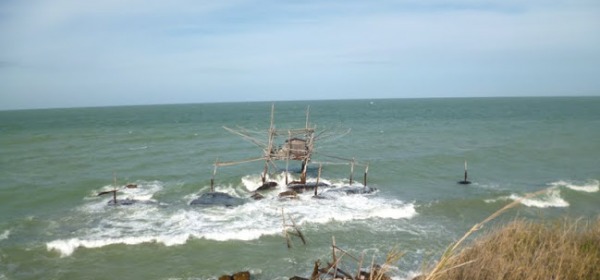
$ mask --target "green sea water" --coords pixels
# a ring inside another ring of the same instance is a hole
[[[293,275],[309,276],[315,260],[330,261],[332,236],[338,246],[352,254],[381,262],[393,246],[405,253],[391,273],[396,280],[410,278],[471,227],[500,208],[530,192],[550,188],[547,194],[524,201],[495,222],[521,217],[543,219],[567,216],[597,219],[600,212],[600,97],[492,98],[355,100],[275,102],[275,126],[282,131],[305,126],[307,107],[310,112],[309,122],[322,132],[308,174],[316,177],[318,161],[324,164],[321,179],[335,188],[319,190],[329,198],[318,201],[303,193],[298,200],[281,200],[276,197],[282,186],[257,202],[248,198],[259,185],[263,162],[257,162],[219,168],[215,178],[215,189],[243,199],[245,204],[235,207],[196,207],[188,204],[201,193],[209,191],[214,161],[233,161],[262,156],[260,148],[223,128],[242,128],[265,141],[269,126],[271,103],[264,102],[0,111],[0,279],[208,279],[248,269],[255,279],[287,279]],[[347,158],[357,160],[353,176],[355,186],[362,186],[364,167],[368,163],[368,185],[378,189],[372,194],[346,195],[332,190],[349,185],[350,169]],[[282,212],[293,217],[307,238],[307,246],[295,239],[289,250],[282,233]],[[121,189],[118,196],[137,200],[136,205],[108,206],[109,196],[96,196],[99,192],[113,189],[114,176],[119,186],[131,183],[139,185],[136,189]],[[285,163],[279,163],[270,179],[283,183]],[[463,177],[465,160],[468,164],[470,185],[457,184]],[[299,171],[298,162],[290,162],[290,171]]]

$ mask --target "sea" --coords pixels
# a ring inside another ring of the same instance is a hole
[[[324,266],[333,259],[332,244],[339,248],[336,255],[352,273],[373,263],[384,264],[389,253],[400,252],[400,258],[385,266],[393,279],[411,279],[436,261],[447,247],[478,223],[511,202],[521,202],[478,230],[469,240],[516,218],[549,221],[567,218],[596,220],[600,213],[600,97],[507,97],[483,98],[382,99],[191,104],[0,111],[0,279],[216,279],[222,275],[248,270],[254,279],[288,279],[293,276],[310,277],[315,261]],[[233,162],[263,157],[262,144],[267,143],[273,106],[273,126],[281,136],[296,128],[316,127],[316,139],[307,179],[331,185],[316,190],[323,199],[314,199],[312,191],[299,194],[297,199],[280,198],[278,194],[286,190],[285,179],[299,179],[300,162],[273,162],[267,179],[280,183],[274,190],[263,192],[264,198],[256,201],[250,197],[261,184],[264,160],[215,168],[215,162]],[[239,198],[243,203],[237,206],[189,205],[198,196],[210,191],[214,175],[214,190]],[[98,193],[117,189],[118,199],[138,202],[130,205],[110,205],[111,196]],[[339,190],[346,188],[365,188],[365,184],[375,192],[351,194]],[[296,236],[284,233],[294,231],[293,223],[305,238],[306,244]],[[541,195],[523,199],[527,194],[546,189]],[[464,179],[466,166],[470,185],[457,184]],[[234,129],[242,134],[233,134],[223,127]],[[138,188],[124,187],[134,183]]]

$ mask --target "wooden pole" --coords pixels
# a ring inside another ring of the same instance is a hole
[[[364,180],[363,182],[365,190],[367,186],[367,172],[368,174],[369,163],[367,163],[364,175]]]
[[[282,223],[283,231],[286,241],[286,242],[288,249],[291,248],[291,242],[287,228],[286,222],[285,219],[284,209],[282,207],[281,213],[282,211]]]
[[[322,164],[319,164],[318,175],[314,191],[314,196],[317,196],[317,191],[319,184],[321,173],[322,168]]]
[[[351,162],[351,167],[350,178],[349,182],[350,180],[350,187],[353,183],[353,177],[354,169],[355,159],[353,158]]]
[[[306,177],[307,167],[307,163],[308,159],[304,159],[303,162],[301,176],[301,182],[302,184],[306,184]]]
[[[117,194],[116,196],[117,190],[117,184],[116,175],[114,171],[113,174],[113,184],[114,188],[113,193],[113,199],[114,205],[117,205]]]
[[[465,169],[464,170],[464,181],[467,182],[467,162],[465,159],[464,166]]]
[[[269,133],[268,138],[268,144],[267,148],[265,152],[265,165],[262,177],[262,183],[265,184],[268,171],[268,164],[272,157],[273,145],[274,133],[275,135],[274,128],[274,104],[272,104],[270,123]]]
[[[333,269],[334,269],[334,273],[333,277],[334,279],[336,278],[337,270],[337,259],[335,250],[336,250],[335,236],[332,236],[332,256],[333,262],[332,262],[334,266]]]
[[[268,172],[268,160],[266,160],[265,163],[264,169],[263,173],[261,177],[262,177],[262,182],[264,185],[266,181],[266,177]]]
[[[288,182],[289,166],[289,162],[291,146],[291,131],[288,130],[288,140],[286,150],[286,166],[285,181],[286,187],[289,183]]]
[[[305,125],[306,131],[308,131],[309,125],[309,118],[310,106],[307,106],[306,115],[306,127]]]
[[[210,182],[210,191],[213,192],[214,192],[214,180],[216,175],[218,164],[218,157],[215,161],[214,167]]]

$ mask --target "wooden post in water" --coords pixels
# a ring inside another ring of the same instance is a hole
[[[117,194],[116,196],[117,190],[117,184],[116,175],[114,171],[113,174],[113,182],[114,180],[113,184],[114,186],[113,195],[113,199],[114,205],[117,205]]]
[[[210,191],[213,192],[214,192],[214,180],[215,178],[218,165],[218,159],[216,159],[214,166],[214,167],[210,182]]]
[[[306,120],[305,131],[308,131],[309,125],[309,118],[310,106],[307,106],[306,113]]]
[[[467,166],[467,162],[465,159],[464,166],[464,180],[457,182],[460,184],[471,184],[471,183],[469,180],[468,182]]]
[[[289,167],[289,162],[291,146],[291,131],[288,130],[288,138],[286,156],[286,160],[285,181],[286,187],[289,183],[288,181]]]
[[[307,164],[308,158],[307,158],[305,159],[304,159],[302,164],[301,179],[300,177],[301,184],[306,184],[306,176],[307,168],[308,162]]]
[[[367,176],[369,165],[369,163],[367,163],[364,175],[364,180],[363,182],[365,190],[367,187]]]
[[[317,196],[317,191],[319,184],[321,173],[322,168],[322,164],[319,164],[318,175],[316,182],[316,184],[314,190],[314,196]]]
[[[465,159],[464,166],[465,164],[464,177],[464,181],[467,181],[467,176],[468,178],[467,171],[467,162]]]
[[[353,158],[351,162],[351,170],[349,182],[350,186],[353,184],[353,177],[354,169],[355,159]]]
[[[268,144],[264,154],[265,154],[265,165],[262,177],[262,180],[263,186],[266,182],[266,178],[268,171],[268,165],[273,156],[273,142],[275,134],[274,123],[274,104],[272,104],[271,112],[270,127],[269,129]]]
[[[266,180],[267,173],[268,171],[268,160],[266,160],[265,163],[264,169],[263,173],[261,177],[262,177],[262,183],[265,184]]]
[[[289,167],[289,160],[286,160],[285,178],[285,182],[286,186],[290,183],[288,181]]]

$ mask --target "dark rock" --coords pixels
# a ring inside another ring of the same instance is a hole
[[[356,194],[367,194],[375,192],[378,189],[371,187],[353,187],[349,186],[347,187],[343,187],[335,189],[328,190],[328,191],[335,192],[341,192],[345,193],[349,195]]]
[[[223,275],[218,278],[218,280],[250,280],[251,278],[251,276],[249,272],[247,271],[241,271],[243,272],[239,272],[232,274],[234,275]]]
[[[243,199],[238,198],[230,195],[226,193],[218,192],[207,192],[209,193],[204,193],[198,198],[193,200],[190,204],[191,205],[209,206],[214,205],[221,205],[229,207],[234,206],[238,206],[244,203]]]
[[[250,273],[248,271],[244,271],[242,272],[238,272],[232,275],[232,279],[235,280],[250,280]]]
[[[294,191],[293,190],[289,190],[287,191],[286,191],[279,193],[279,197],[282,198],[290,198],[292,199],[297,198],[298,194]]]
[[[289,280],[310,280],[307,278],[305,278],[297,276],[292,276],[294,277],[289,278]]]
[[[393,279],[381,271],[382,270],[380,266],[378,265],[376,265],[371,272],[361,271],[360,272],[361,277],[363,277],[363,279],[376,279],[387,280],[391,280]]]
[[[256,192],[252,194],[251,198],[253,198],[255,200],[260,200],[264,198],[265,197],[261,194],[257,192]]]
[[[314,182],[308,183],[303,184],[299,182],[293,182],[287,185],[288,189],[290,189],[296,191],[297,193],[301,193],[308,190],[313,190],[317,187],[329,187],[331,186],[325,183],[321,182],[318,183],[318,184]]]
[[[270,190],[275,188],[279,185],[278,184],[277,182],[272,182],[272,181],[270,182],[266,182],[257,189],[257,191],[258,191]]]
[[[126,198],[128,199],[117,199],[116,204],[115,201],[111,199],[111,200],[108,201],[108,205],[120,205],[127,206],[132,205],[138,202],[137,200]]]

